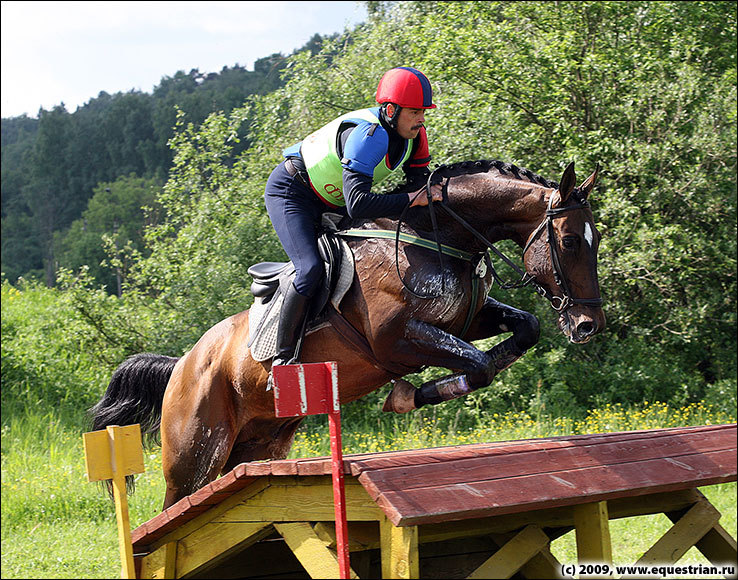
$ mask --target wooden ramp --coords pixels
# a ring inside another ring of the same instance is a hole
[[[608,520],[664,512],[675,524],[665,535],[646,547],[639,563],[673,564],[694,545],[714,564],[736,563],[736,542],[719,524],[720,514],[696,488],[736,480],[736,424],[560,437],[343,456],[352,569],[358,578],[560,578],[563,570],[549,550],[551,541],[575,528],[579,562],[612,563]],[[329,457],[240,464],[232,471],[134,530],[133,545],[139,578],[338,578]]]

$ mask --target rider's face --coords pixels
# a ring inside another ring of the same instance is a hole
[[[412,139],[417,137],[421,127],[423,126],[425,119],[424,117],[425,109],[418,109],[406,108],[402,107],[400,111],[397,122],[397,131],[402,138],[407,139]]]

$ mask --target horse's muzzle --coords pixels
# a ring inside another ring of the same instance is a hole
[[[586,343],[605,328],[606,321],[604,313],[601,308],[588,308],[575,306],[562,314],[559,319],[559,327],[572,343],[581,344]]]

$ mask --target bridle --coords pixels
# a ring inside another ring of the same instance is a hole
[[[595,307],[601,306],[603,302],[602,297],[590,298],[573,298],[569,285],[564,274],[561,264],[553,221],[557,218],[562,217],[565,212],[589,208],[589,202],[581,195],[576,197],[577,203],[566,207],[552,208],[553,192],[549,198],[546,216],[529,238],[523,250],[523,259],[533,243],[545,228],[547,232],[547,241],[550,251],[554,280],[561,291],[562,296],[553,295],[540,285],[535,284],[537,291],[549,300],[553,308],[559,312],[563,312],[573,305],[578,304]],[[575,189],[572,196],[579,192]]]
[[[553,222],[567,212],[589,208],[589,202],[581,194],[576,197],[577,203],[569,206],[552,208],[554,194],[550,195],[545,217],[530,236],[523,250],[523,257],[545,228],[547,232],[547,241],[550,251],[554,280],[561,292],[561,296],[552,293],[538,283],[535,277],[517,265],[500,251],[478,231],[447,205],[449,176],[443,186],[443,201],[437,205],[520,275],[520,280],[511,283],[502,281],[493,266],[490,269],[494,279],[504,290],[531,285],[541,296],[546,298],[553,309],[562,314],[571,307],[578,304],[595,307],[601,306],[603,302],[602,297],[590,298],[574,298],[564,274],[557,246]],[[437,246],[441,270],[444,274],[441,246],[438,234],[434,204],[431,194],[431,181],[435,173],[444,166],[440,166],[429,175],[426,186],[426,192],[431,219]],[[439,296],[419,295],[408,288],[400,275],[404,287],[414,295],[421,298],[436,298]],[[399,244],[399,233],[404,214],[398,222],[396,244]],[[445,292],[445,279],[442,292]],[[572,195],[577,193],[576,188]]]

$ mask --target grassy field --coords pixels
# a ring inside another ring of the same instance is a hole
[[[86,483],[81,433],[69,429],[52,415],[35,414],[31,411],[2,427],[2,578],[111,578],[120,576],[114,508],[98,485]],[[344,448],[346,453],[368,452],[586,433],[606,432],[676,426],[735,422],[735,416],[723,416],[697,405],[673,410],[664,405],[653,404],[629,409],[613,406],[590,412],[586,418],[578,421],[564,418],[534,420],[526,414],[514,413],[496,416],[487,427],[461,431],[436,425],[432,417],[416,415],[398,417],[390,428],[363,426],[359,430],[344,422]],[[665,515],[612,521],[611,528],[614,555],[618,564],[632,563],[671,525]],[[160,512],[164,486],[159,449],[153,448],[145,452],[146,472],[138,477],[136,493],[130,498],[131,523],[134,527]],[[736,537],[736,484],[732,483],[707,487],[702,490],[723,515],[720,523]],[[311,430],[298,431],[291,457],[302,457],[329,454],[327,431],[318,423],[311,423]],[[576,562],[576,546],[571,532],[555,541],[551,550],[561,562]],[[693,548],[679,563],[707,564],[707,560]]]

